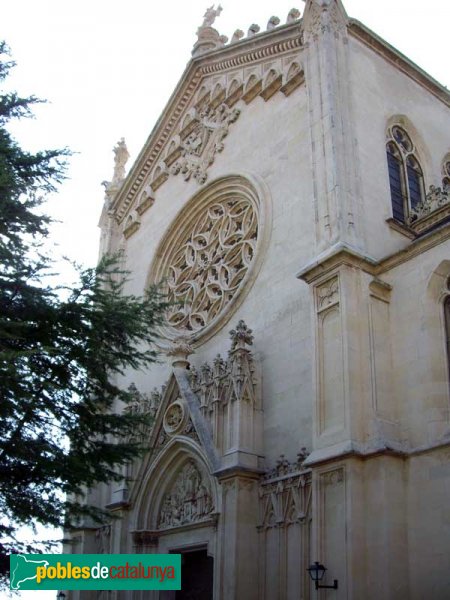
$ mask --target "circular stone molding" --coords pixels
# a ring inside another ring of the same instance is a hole
[[[167,317],[167,324],[163,332],[165,337],[171,339],[181,335],[196,345],[205,341],[227,322],[254,280],[261,264],[269,233],[270,209],[267,189],[253,178],[234,175],[218,179],[194,196],[179,213],[160,244],[150,274],[150,283],[164,282],[164,287],[172,306]]]
[[[187,414],[185,408],[183,404],[180,400],[177,400],[167,407],[163,420],[163,425],[164,429],[168,434],[173,435],[177,434],[182,430],[185,425]]]

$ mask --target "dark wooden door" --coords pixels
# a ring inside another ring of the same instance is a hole
[[[176,592],[176,600],[213,600],[213,558],[208,556],[206,550],[197,550],[199,551],[187,552],[182,553],[181,590]]]

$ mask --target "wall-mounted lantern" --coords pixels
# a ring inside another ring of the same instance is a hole
[[[338,589],[338,580],[335,579],[333,585],[322,585],[319,583],[323,578],[325,574],[326,567],[317,561],[307,569],[311,578],[315,583],[315,588],[316,590],[324,588],[331,589]]]

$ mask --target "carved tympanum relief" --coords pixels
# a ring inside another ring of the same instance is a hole
[[[262,258],[261,249],[268,232],[266,203],[250,182],[241,177],[231,176],[217,181],[184,207],[162,241],[150,276],[150,282],[163,282],[172,305],[167,314],[165,334],[170,340],[181,335],[190,343],[205,335],[205,329],[212,334],[212,329],[217,330],[218,322],[236,302],[243,289],[250,280]]]
[[[214,509],[213,501],[209,483],[206,478],[200,471],[193,461],[189,460],[182,468],[179,472],[174,483],[171,488],[165,495],[162,502],[157,522],[158,529],[163,529],[198,522],[206,519],[210,516]]]

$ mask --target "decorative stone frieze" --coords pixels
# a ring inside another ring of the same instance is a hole
[[[414,207],[410,209],[410,215],[408,219],[408,224],[415,233],[419,234],[450,216],[450,196],[449,191],[433,185],[431,185],[428,192],[423,200]]]
[[[187,182],[192,176],[202,185],[207,179],[207,169],[214,161],[215,155],[223,150],[224,146],[223,140],[228,134],[230,124],[236,121],[240,113],[238,109],[230,110],[226,104],[221,104],[215,110],[208,106],[200,112],[197,119],[193,119],[194,125],[192,130],[176,149],[180,156],[171,168],[171,173],[175,175],[181,173]]]
[[[209,483],[207,479],[199,470],[195,463],[190,459],[182,468],[176,477],[175,481],[170,489],[164,496],[157,521],[158,529],[164,529],[198,522],[210,518],[214,510],[213,500]]]
[[[280,458],[278,459],[274,468],[266,472],[264,476],[264,480],[269,480],[278,478],[299,471],[303,470],[303,465],[309,453],[305,447],[304,447],[297,453],[297,457],[295,461],[291,462],[287,460],[284,454],[280,455]]]
[[[259,529],[264,530],[276,527],[283,527],[288,526],[294,523],[302,523],[310,516],[311,494],[311,473],[308,469],[300,471],[294,467],[293,471],[287,471],[284,475],[269,479],[265,479],[261,482],[259,491],[260,503],[260,524]]]

